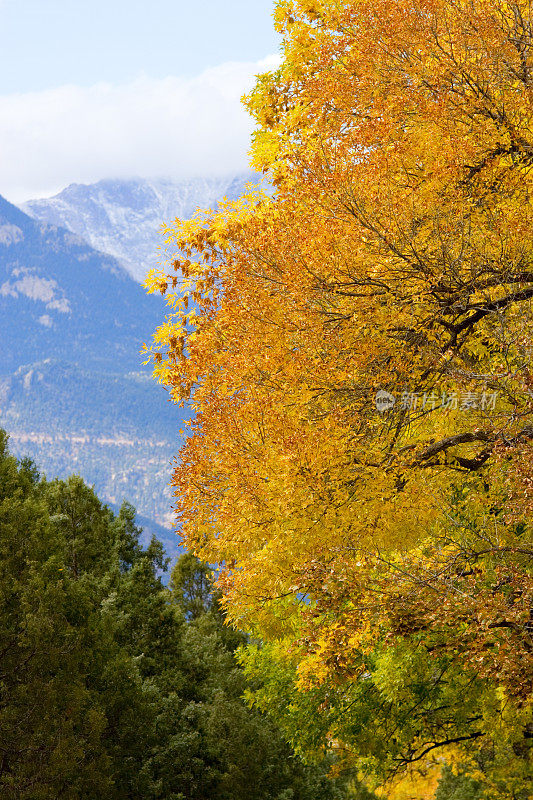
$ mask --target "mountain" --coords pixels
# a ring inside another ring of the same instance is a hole
[[[161,250],[164,246],[161,228],[163,222],[168,223],[177,217],[189,219],[198,208],[212,207],[225,197],[235,199],[241,195],[247,183],[259,179],[252,172],[225,178],[197,178],[180,181],[161,179],[103,180],[91,185],[73,184],[52,198],[27,201],[21,207],[31,216],[45,223],[61,226],[82,237],[94,248],[117,258],[136,280],[142,281],[148,269],[154,266],[162,256]]]
[[[147,341],[162,316],[164,306],[160,298],[148,296],[117,260],[94,250],[83,239],[62,228],[46,225],[32,219],[0,197],[0,318],[3,342],[9,344],[0,349],[0,374],[16,369],[23,364],[51,357],[80,364],[127,371],[139,369],[141,361],[138,353],[143,341]]]
[[[179,413],[164,390],[153,382],[139,352],[167,311],[162,297],[149,296],[116,259],[97,251],[69,230],[36,221],[0,197],[0,336],[0,426],[8,431],[15,454],[32,456],[48,477],[63,477],[75,471],[95,486],[102,499],[117,504],[130,499],[142,516],[168,528],[171,521],[170,462],[178,447]],[[168,532],[167,543],[172,551],[176,549],[176,537]]]

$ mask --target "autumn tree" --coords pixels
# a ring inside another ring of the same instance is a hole
[[[444,754],[460,760],[474,758],[495,793],[506,783],[505,764],[512,763],[517,798],[527,783],[531,736],[532,635],[531,514],[533,226],[531,197],[533,41],[531,8],[524,0],[358,0],[281,0],[276,6],[275,21],[284,38],[283,61],[278,71],[261,76],[246,102],[258,125],[251,158],[275,188],[273,194],[253,188],[239,201],[169,227],[168,236],[178,252],[173,271],[163,268],[149,276],[149,288],[167,295],[170,312],[150,347],[157,378],[168,386],[176,402],[190,402],[195,412],[173,480],[185,543],[200,556],[224,567],[219,583],[232,621],[276,644],[251,660],[263,673],[276,664],[289,683],[273,679],[265,705],[276,705],[277,690],[293,699],[280,710],[281,717],[299,707],[306,723],[287,722],[295,742],[344,748],[347,762],[370,764],[375,774],[390,775]],[[368,720],[384,715],[379,737],[369,735]],[[388,719],[402,735],[391,737]]]

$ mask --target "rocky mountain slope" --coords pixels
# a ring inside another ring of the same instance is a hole
[[[91,185],[73,184],[54,197],[29,201],[21,206],[29,215],[45,223],[61,226],[81,236],[94,248],[117,258],[136,280],[142,281],[148,269],[156,264],[164,255],[164,245],[161,227],[163,222],[168,223],[177,217],[184,219],[190,218],[198,208],[212,207],[225,197],[235,199],[242,193],[247,183],[258,179],[252,172],[225,178],[196,178],[180,181],[161,179],[103,180]]]
[[[0,427],[7,429],[16,455],[31,455],[49,477],[66,475],[75,470],[94,486],[103,498],[114,504],[128,498],[144,517],[168,525],[171,517],[169,492],[170,460],[176,452],[180,421],[176,407],[169,403],[165,391],[153,382],[139,352],[165,314],[163,299],[148,295],[115,258],[97,251],[72,232],[36,221],[0,197],[0,337]],[[167,542],[175,550],[175,535],[169,534]]]

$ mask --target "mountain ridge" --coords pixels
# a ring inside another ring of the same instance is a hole
[[[144,341],[148,340],[164,314],[162,300],[147,294],[116,259],[96,251],[80,237],[64,228],[34,220],[0,196],[0,322],[4,340],[14,345],[0,350],[0,374],[13,371],[25,363],[32,363],[50,357],[86,365],[90,363],[104,368],[142,369],[139,351]]]
[[[225,197],[231,200],[238,198],[250,182],[258,182],[259,176],[252,171],[220,178],[199,177],[178,181],[162,178],[105,179],[92,184],[71,184],[55,196],[27,201],[20,206],[29,215],[42,222],[62,226],[85,239],[93,248],[116,258],[137,281],[142,281],[147,271],[164,258],[165,250],[161,229],[164,223],[169,223],[176,218],[188,219],[200,208],[215,207]]]
[[[95,487],[102,499],[119,505],[124,497],[134,504],[140,515],[168,528],[171,524],[170,462],[177,449],[181,414],[168,400],[168,394],[152,380],[149,368],[143,365],[140,351],[165,316],[166,307],[162,298],[147,294],[115,258],[94,250],[82,238],[65,229],[33,219],[0,196],[0,332],[4,346],[0,351],[0,424],[11,437],[14,455],[32,457],[45,475],[65,478],[74,471]],[[169,533],[168,550],[175,550],[175,537]]]

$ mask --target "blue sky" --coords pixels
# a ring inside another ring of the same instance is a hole
[[[227,61],[256,61],[277,50],[278,40],[272,22],[273,0],[112,0],[0,0],[0,93],[35,91],[71,83],[88,86],[100,81],[125,82],[143,73],[155,79],[173,75],[190,76]]]
[[[51,194],[70,182],[89,182],[105,177],[166,175],[177,178],[193,174],[226,173],[244,169],[252,126],[238,99],[251,87],[256,73],[275,67],[280,42],[271,22],[274,0],[150,0],[0,0],[0,193],[16,202],[34,196]]]

